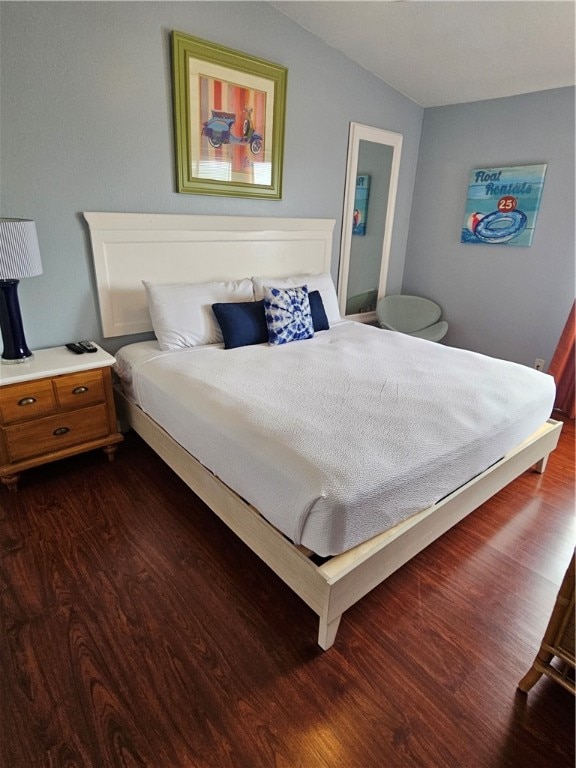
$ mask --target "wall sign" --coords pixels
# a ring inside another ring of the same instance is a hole
[[[479,168],[471,171],[461,241],[465,244],[527,246],[531,245],[544,182],[547,164],[489,168]]]

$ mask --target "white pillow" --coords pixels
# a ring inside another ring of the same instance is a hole
[[[320,273],[322,274],[292,276],[287,278],[278,278],[252,277],[252,281],[254,288],[254,299],[259,302],[264,296],[264,287],[273,287],[281,289],[297,286],[308,285],[308,292],[319,290],[328,320],[331,325],[341,319],[336,292],[332,278],[329,273]]]
[[[147,297],[148,306],[155,334],[162,350],[173,350],[207,344],[222,342],[223,337],[211,306],[217,302],[238,302],[253,301],[253,287],[250,279],[246,278],[238,281],[191,284],[184,283],[170,284],[156,284],[143,281]]]

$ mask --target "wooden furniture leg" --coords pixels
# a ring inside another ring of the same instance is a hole
[[[117,451],[118,446],[116,445],[108,445],[103,448],[103,452],[107,455],[109,462],[115,461],[114,460],[116,451]]]
[[[543,674],[547,675],[574,694],[576,690],[574,681],[570,676],[570,671],[575,669],[575,622],[574,618],[575,598],[575,558],[573,553],[572,558],[561,584],[553,610],[538,653],[531,668],[517,685],[520,690],[527,693]],[[564,670],[552,665],[554,657],[563,663]]]
[[[8,491],[12,492],[16,492],[18,489],[18,483],[20,479],[20,474],[12,474],[14,475],[4,476],[0,478],[1,482],[7,487]]]

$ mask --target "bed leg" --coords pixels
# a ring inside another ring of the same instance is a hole
[[[341,614],[329,622],[324,617],[320,616],[319,628],[318,643],[323,650],[328,650],[333,645],[337,633],[341,618]]]
[[[534,469],[536,472],[541,474],[545,472],[546,467],[549,456],[548,454],[542,458],[534,467]]]

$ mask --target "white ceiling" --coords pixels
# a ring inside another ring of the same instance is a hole
[[[575,84],[575,0],[389,0],[349,1],[291,0],[270,3],[300,25],[338,50],[423,107],[429,107],[498,98]]]

